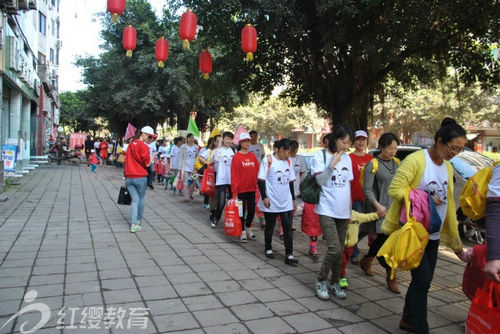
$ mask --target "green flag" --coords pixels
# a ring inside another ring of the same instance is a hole
[[[187,130],[195,136],[199,138],[200,136],[200,132],[196,124],[195,120],[191,117],[189,117],[188,129]]]

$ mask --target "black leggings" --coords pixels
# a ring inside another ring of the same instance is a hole
[[[243,202],[243,217],[241,217],[242,226],[242,230],[245,231],[245,227],[248,228],[250,227],[254,218],[255,212],[255,197],[256,193],[254,192],[248,192],[244,193],[239,193],[237,198]],[[246,218],[245,215],[245,211],[246,213]]]
[[[381,233],[378,233],[376,238],[372,243],[370,247],[368,252],[367,257],[376,257],[377,254],[380,249],[389,236],[385,234]],[[385,268],[386,270],[390,270],[391,269],[387,264],[384,257],[380,255],[377,259],[381,266]]]
[[[218,185],[220,186],[216,186],[216,203],[217,201],[215,216],[217,222],[221,217],[225,206],[226,200],[226,195],[229,194],[229,197],[232,197],[231,189],[231,185]]]
[[[286,256],[293,255],[293,241],[292,218],[292,210],[287,212],[276,213],[264,212],[265,222],[266,220],[265,233],[265,250],[272,250],[272,238],[277,216],[280,216],[281,220],[281,225],[283,229],[284,241],[285,250]]]

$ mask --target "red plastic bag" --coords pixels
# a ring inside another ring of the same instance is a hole
[[[487,280],[487,278],[483,271],[486,264],[486,259],[487,245],[473,245],[473,251],[472,260],[466,265],[463,276],[462,285],[462,290],[467,297],[471,300],[473,300],[477,290],[482,288]]]
[[[466,323],[465,334],[500,334],[500,284],[489,280],[486,280],[482,288],[478,289],[471,305]]]
[[[202,193],[210,196],[214,196],[216,194],[215,181],[215,174],[214,169],[210,166],[204,169],[203,176],[200,191]]]
[[[182,173],[180,170],[178,176],[177,189],[178,191],[182,191],[183,190],[183,186]]]
[[[242,235],[242,227],[237,205],[235,200],[231,199],[228,202],[224,212],[224,234],[228,236],[232,236],[234,237]]]

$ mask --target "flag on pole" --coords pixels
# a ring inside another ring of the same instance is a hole
[[[220,129],[219,131],[218,126],[215,126],[213,130],[211,132],[209,136],[209,138],[216,137],[214,136],[220,135]]]
[[[135,136],[137,130],[132,124],[128,123],[126,131],[124,138],[127,139],[131,138]]]
[[[234,134],[233,144],[238,145],[239,143],[239,135],[244,132],[248,132],[244,126],[240,125],[239,124]]]
[[[196,124],[195,120],[191,117],[189,117],[188,129],[187,130],[195,136],[199,138],[200,136],[200,132]]]

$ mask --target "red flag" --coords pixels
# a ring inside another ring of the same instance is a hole
[[[137,130],[132,124],[128,123],[125,136],[123,137],[126,139],[127,139],[131,138],[135,136]]]

